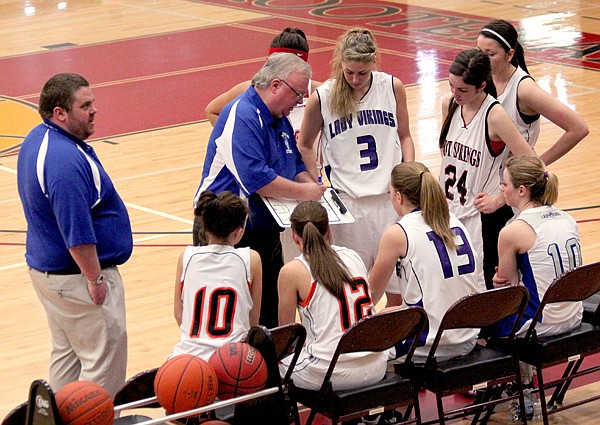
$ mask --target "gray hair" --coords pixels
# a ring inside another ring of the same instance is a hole
[[[263,66],[254,76],[252,80],[252,85],[258,89],[268,87],[275,78],[285,79],[294,73],[304,73],[309,80],[312,76],[312,71],[309,64],[295,54],[287,53],[276,53],[269,56]]]

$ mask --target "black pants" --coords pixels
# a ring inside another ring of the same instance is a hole
[[[488,290],[493,288],[493,280],[498,264],[498,239],[500,231],[513,216],[513,211],[510,206],[505,205],[491,214],[481,214],[483,247],[483,261],[484,279]]]
[[[256,232],[246,229],[243,237],[236,247],[243,247],[248,246],[260,255],[262,263],[262,290],[261,309],[259,323],[269,328],[278,327],[278,289],[277,284],[279,272],[283,266],[282,248],[281,244],[279,231],[261,232]]]

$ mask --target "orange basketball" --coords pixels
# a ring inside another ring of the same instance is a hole
[[[215,351],[209,359],[209,363],[214,369],[219,382],[219,389],[218,396],[222,400],[255,392],[265,388],[268,375],[267,365],[263,357],[258,350],[246,343],[239,342],[224,345]]]
[[[111,425],[114,421],[114,406],[113,401],[110,395],[104,388],[97,384],[89,381],[76,381],[68,384],[61,388],[55,395],[55,399],[62,425]]]
[[[199,357],[188,354],[183,354],[171,358],[158,369],[154,383],[154,389],[159,403],[170,414],[182,412],[197,408],[212,403],[216,397],[218,388],[218,382],[214,371],[210,365]]]
[[[207,420],[209,421],[201,422],[199,423],[202,425],[230,425],[229,422],[227,422],[219,420]]]

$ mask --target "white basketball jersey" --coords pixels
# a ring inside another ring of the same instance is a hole
[[[329,173],[328,177],[333,187],[342,190],[354,198],[383,194],[389,191],[389,180],[392,168],[403,160],[397,131],[396,102],[392,76],[381,72],[372,72],[372,83],[368,91],[358,104],[358,111],[349,117],[340,117],[333,114],[330,108],[332,80],[327,81],[317,89],[319,95],[323,126],[321,133],[321,141],[324,162]]]
[[[183,258],[183,272],[181,278],[183,307],[182,322],[180,329],[180,342],[176,345],[173,355],[184,354],[192,354],[207,360],[216,349],[227,343],[240,341],[246,334],[250,327],[249,316],[253,303],[250,292],[250,248],[236,248],[226,245],[187,246]]]
[[[530,296],[529,304],[526,313],[526,317],[532,317],[540,302],[551,283],[560,275],[582,264],[580,241],[577,224],[573,218],[568,214],[551,206],[543,206],[525,210],[516,218],[529,224],[536,233],[536,240],[532,248],[524,254],[517,254],[517,262],[522,284],[529,290]],[[543,309],[542,324],[554,324],[564,322],[581,313],[582,302],[569,302],[549,304]]]
[[[354,291],[349,284],[344,283],[345,300],[340,300],[314,279],[304,255],[296,257],[307,269],[311,275],[311,287],[308,297],[300,303],[298,309],[302,324],[308,332],[305,344],[305,355],[328,361],[332,358],[337,345],[343,333],[354,323],[360,319],[374,313],[374,307],[371,300],[370,293],[366,279],[367,275],[367,270],[359,256],[352,250],[344,247],[332,246],[347,268],[350,275],[359,283]],[[374,353],[355,353],[342,355],[338,361],[342,363],[349,360],[364,357]],[[302,359],[297,362],[302,364]]]
[[[504,91],[498,98],[502,105],[522,136],[533,149],[538,139],[541,127],[539,114],[531,116],[526,115],[519,111],[518,100],[517,96],[519,84],[526,78],[533,78],[518,66],[516,70],[512,75]]]
[[[429,322],[425,332],[426,338],[425,345],[416,348],[415,357],[427,357],[443,316],[451,305],[464,296],[478,292],[476,268],[476,263],[480,261],[477,252],[473,250],[470,237],[464,225],[451,213],[450,218],[450,226],[455,234],[456,250],[448,249],[439,236],[434,233],[430,226],[425,223],[421,210],[416,210],[402,217],[398,223],[406,234],[408,245],[406,256],[398,260],[396,269],[404,302],[410,306],[421,306],[426,310]],[[437,356],[448,357],[467,354],[473,349],[479,329],[458,329],[444,332],[437,351]]]
[[[499,102],[491,96],[487,95],[477,113],[468,125],[464,123],[461,112],[461,105],[457,108],[452,118],[445,145],[442,151],[442,162],[440,172],[440,184],[445,193],[450,211],[465,225],[473,242],[473,251],[483,253],[482,225],[480,213],[474,205],[474,201],[478,193],[483,192],[493,196],[499,192],[500,184],[500,169],[502,162],[502,152],[507,148],[502,141],[490,141],[488,134],[487,117],[491,108]],[[480,284],[482,289],[484,284],[483,273],[483,260],[477,266]]]

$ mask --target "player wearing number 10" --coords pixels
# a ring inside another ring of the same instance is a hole
[[[374,266],[369,276],[374,302],[378,300],[395,268],[400,284],[400,291],[405,303],[410,306],[422,306],[427,312],[429,322],[424,345],[417,348],[414,355],[418,359],[427,357],[442,318],[451,305],[464,296],[477,292],[476,265],[479,260],[477,253],[473,251],[470,237],[465,227],[449,210],[443,192],[436,179],[423,164],[415,162],[396,165],[391,174],[390,193],[391,203],[401,217],[400,221],[386,229],[382,237]],[[436,354],[445,358],[468,354],[475,345],[478,330],[474,329],[445,331]],[[405,354],[396,346],[396,358]]]
[[[367,271],[360,257],[353,251],[347,248],[330,245],[331,233],[326,210],[318,201],[305,201],[296,206],[291,216],[292,237],[302,254],[286,264],[280,271],[278,284],[279,296],[279,325],[295,322],[297,307],[302,323],[307,331],[307,339],[292,375],[295,385],[307,389],[319,389],[341,336],[353,323],[372,313],[373,307],[366,278]],[[334,389],[349,389],[376,383],[383,378],[386,368],[387,353],[366,352],[342,356],[345,360],[338,363],[331,379]],[[282,374],[288,370],[288,362],[284,358],[280,367]]]
[[[234,248],[243,235],[249,210],[245,202],[227,190],[217,195],[209,191],[204,191],[198,198],[195,214],[200,220],[208,241],[207,246],[187,246],[178,261],[174,298],[174,315],[180,328],[181,338],[175,347],[173,355],[192,354],[208,360],[214,351],[226,343],[241,341],[251,326],[258,324],[261,304],[262,278],[261,258],[257,252],[248,248]]]
[[[317,179],[317,170],[312,146],[319,132],[325,169],[332,187],[340,191],[340,197],[354,217],[356,221],[350,224],[338,224],[333,227],[333,239],[335,244],[351,248],[359,254],[368,268],[373,265],[375,253],[382,233],[389,224],[397,220],[397,216],[389,204],[387,192],[390,172],[395,165],[401,162],[414,160],[414,146],[410,132],[405,88],[400,80],[388,74],[373,70],[377,62],[378,50],[372,32],[361,28],[349,29],[339,40],[333,59],[332,77],[313,92],[307,103],[298,146],[308,171],[313,178]],[[388,293],[388,302],[393,299],[393,294]]]
[[[529,157],[516,157],[507,161],[501,190],[508,205],[515,207],[521,212],[516,220],[509,224],[500,232],[498,244],[500,256],[498,270],[494,280],[495,286],[504,286],[510,284],[522,284],[528,289],[530,296],[519,333],[525,332],[547,289],[558,276],[582,264],[580,241],[577,224],[570,215],[551,206],[558,198],[558,179],[556,175],[544,170],[544,164],[539,158]],[[583,310],[581,302],[549,303],[544,309],[541,322],[536,325],[537,336],[557,334],[568,331],[580,324]],[[511,323],[507,323],[504,328],[490,333],[502,336],[510,331]]]

